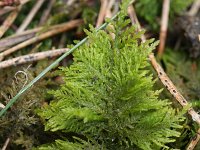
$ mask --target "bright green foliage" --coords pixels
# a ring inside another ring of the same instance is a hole
[[[59,146],[59,149],[66,150],[80,150],[84,148],[84,146],[78,143],[72,143],[60,140],[56,140],[55,144],[41,146],[39,149],[40,150],[54,150],[58,148]]]
[[[86,31],[89,37],[88,42],[77,50],[74,54],[74,63],[69,67],[61,69],[64,75],[64,83],[59,90],[50,92],[55,96],[56,100],[52,101],[50,105],[40,110],[39,114],[45,121],[45,130],[56,131],[61,131],[68,135],[68,133],[75,133],[75,138],[73,141],[63,140],[58,140],[53,144],[45,145],[39,148],[40,150],[51,149],[77,149],[124,149],[158,149],[161,147],[168,147],[164,145],[170,142],[174,142],[174,137],[181,135],[175,130],[182,127],[178,124],[184,119],[176,114],[175,110],[171,108],[170,103],[166,100],[161,100],[157,97],[160,91],[153,91],[154,80],[152,82],[152,77],[147,69],[148,64],[147,57],[158,43],[152,43],[153,41],[149,40],[144,43],[139,43],[142,32],[136,32],[135,27],[127,27],[131,21],[125,19],[126,8],[120,14],[116,22],[110,22],[113,26],[108,29],[109,34],[105,31],[96,32],[92,27],[91,32]],[[114,40],[112,37],[113,33],[115,36]],[[78,137],[83,140],[77,140]],[[92,144],[93,148],[89,148]]]
[[[162,10],[162,4],[163,0],[138,0],[135,7],[136,7],[136,11],[138,15],[145,19],[153,30],[159,29],[158,28],[159,26],[158,21],[161,16]],[[170,20],[172,20],[174,18],[175,14],[180,14],[195,0],[170,0]]]

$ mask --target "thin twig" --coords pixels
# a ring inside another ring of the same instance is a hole
[[[32,0],[20,0],[20,4],[22,4],[22,5]]]
[[[104,19],[107,18],[111,18],[113,15],[112,11],[111,11],[114,4],[115,4],[115,0],[110,0],[108,4],[108,7],[107,7]],[[115,38],[115,34],[110,32],[109,34],[110,34],[113,39]],[[115,28],[110,24],[107,26],[112,29],[113,28]]]
[[[0,7],[1,7],[4,6],[2,7],[7,6],[15,6],[20,4],[20,0],[2,0],[4,1],[0,1]]]
[[[5,107],[1,102],[0,104],[0,108],[5,108]]]
[[[164,51],[166,38],[167,34],[168,22],[169,16],[170,0],[163,0],[162,16],[161,22],[160,35],[159,39],[160,41],[158,49],[158,56],[160,59]]]
[[[7,38],[0,40],[0,52],[5,50],[10,47],[24,41],[34,37],[36,33],[34,32],[32,33],[27,34],[23,35],[20,35],[15,37]]]
[[[108,0],[101,0],[101,5],[100,10],[96,24],[96,27],[98,27],[103,23],[106,12],[106,8],[108,4]]]
[[[16,18],[19,12],[20,8],[18,9],[17,9],[10,13],[9,15],[3,23],[1,27],[0,28],[0,39],[9,28]]]
[[[8,39],[17,38],[21,36],[30,34],[38,32],[42,32],[40,31],[44,28],[42,27],[35,27],[37,28],[30,29],[18,34],[14,34],[10,36],[0,40],[1,41]],[[61,24],[60,24],[48,27],[46,28],[49,30],[56,27],[59,27],[65,24],[65,23]]]
[[[39,26],[43,25],[47,20],[51,11],[51,10],[53,6],[56,1],[57,0],[50,0],[50,2],[49,2],[47,7],[42,14],[43,14],[41,17],[39,24]]]
[[[7,138],[2,148],[2,150],[6,150],[7,147],[10,141],[10,138]]]
[[[134,11],[132,6],[129,6],[128,9],[128,14],[131,20],[132,25],[138,24],[138,21],[136,15],[135,17],[135,13],[133,13]]]
[[[1,53],[0,54],[0,60],[3,60],[5,56],[6,56],[20,49],[37,42],[53,36],[57,34],[61,33],[74,28],[78,26],[84,22],[80,19],[76,19],[78,20],[73,20],[69,22],[66,25],[61,28],[56,28],[55,30],[51,30],[41,34],[28,40],[17,45]]]
[[[12,66],[16,66],[21,64],[30,63],[28,62],[33,62],[47,58],[52,58],[60,55],[64,53],[69,49],[67,48],[62,48],[64,49],[51,50],[43,52],[36,53],[22,56],[4,61],[0,62],[0,69],[6,68]]]
[[[3,7],[5,8],[1,8],[0,11],[0,16],[1,16],[12,11],[18,9],[15,7]]]
[[[16,7],[12,7],[8,6],[6,7],[5,7],[1,9],[0,10],[0,16],[5,15],[3,14],[9,13],[9,12],[14,10],[18,8]],[[31,0],[20,0],[20,6],[21,6],[30,1]]]
[[[63,24],[52,25],[54,26],[49,26],[37,27],[33,29],[27,30],[19,34],[15,34],[13,35],[0,40],[0,51],[2,51],[6,49],[6,48],[14,45],[29,39],[35,36],[37,32],[38,33],[39,33],[43,30],[45,31],[56,30],[58,28],[63,28],[63,26],[65,26],[69,23],[61,23]]]
[[[18,29],[16,33],[18,34],[19,33],[23,32],[27,27],[30,23],[40,8],[44,2],[46,0],[38,0],[37,2],[27,16],[21,25]]]
[[[193,137],[191,141],[186,150],[193,150],[199,141],[200,139],[200,128],[199,128],[196,135]]]
[[[191,17],[196,15],[198,12],[200,8],[200,0],[195,0],[197,1],[194,1],[192,5],[190,10],[188,11],[187,15]]]
[[[131,19],[132,25],[137,25],[138,30],[141,31],[142,29],[142,28],[139,21],[137,17],[133,6],[131,4],[128,8],[128,15],[129,13],[130,17],[133,17]],[[141,40],[144,42],[146,40],[145,35],[142,34]]]
[[[96,25],[97,28],[98,26],[102,25],[103,21],[107,18],[111,18],[113,14],[112,14],[111,10],[115,2],[115,0],[110,0],[109,2],[106,0],[108,2],[106,2],[103,0],[101,1],[102,5],[101,3],[101,8],[99,13],[98,18]],[[113,39],[114,39],[115,35],[112,33],[110,33]],[[108,27],[113,28],[113,26],[109,24]],[[105,5],[107,6],[104,6]]]
[[[111,18],[112,17],[112,13],[111,10],[114,4],[115,4],[115,0],[110,0],[106,9],[105,18],[103,19],[107,18]]]

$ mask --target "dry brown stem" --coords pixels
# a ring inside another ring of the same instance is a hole
[[[84,22],[80,19],[76,19],[78,20],[74,20],[70,21],[63,26],[59,28],[56,28],[52,30],[45,32],[37,36],[30,39],[15,46],[1,53],[0,54],[0,60],[3,60],[5,56],[6,56],[20,49],[32,44],[40,41],[53,36],[57,34],[61,33],[74,28],[78,26]]]
[[[166,38],[167,34],[168,22],[169,16],[170,0],[163,0],[163,4],[162,15],[161,22],[160,35],[159,39],[160,41],[158,49],[158,57],[160,57],[161,58],[164,51]]]
[[[5,104],[4,106],[1,102],[0,104],[0,108],[2,108],[0,109],[5,108]]]
[[[47,7],[42,14],[43,14],[41,17],[39,24],[39,26],[43,25],[47,20],[51,11],[51,10],[53,6],[56,1],[57,0],[50,0],[50,2],[49,2]]]
[[[137,25],[139,31],[143,30],[142,29],[141,26],[137,17],[133,6],[131,4],[128,8],[128,13],[131,18],[132,25],[136,25],[135,24]],[[141,40],[144,42],[146,40],[145,35],[142,35]]]
[[[5,8],[1,8],[0,11],[0,16],[5,15],[3,14],[9,13],[9,12],[14,10],[18,8],[14,7],[3,7]]]
[[[2,150],[6,150],[7,147],[10,141],[10,138],[7,138],[2,148]]]
[[[193,150],[199,141],[200,139],[200,128],[199,128],[196,135],[193,137],[191,141],[186,150]]]
[[[20,0],[20,4],[22,4],[22,5],[30,1],[31,0]]]
[[[96,27],[98,27],[103,23],[107,8],[108,2],[108,0],[101,0],[101,6],[100,10],[96,24]]]
[[[110,0],[106,9],[106,11],[104,19],[107,18],[111,18],[113,15],[111,10],[114,4],[115,4],[115,0]]]
[[[187,15],[191,17],[196,15],[198,12],[200,8],[200,0],[195,0],[191,8],[187,14]]]
[[[29,39],[35,36],[35,32],[27,34],[23,35],[20,35],[16,37],[7,38],[0,40],[0,52],[6,50],[7,48],[17,44],[24,41]]]
[[[20,4],[20,0],[1,0],[0,3],[0,7],[1,7],[4,6],[2,7],[7,6],[15,6]]]
[[[132,6],[129,6],[128,9],[128,14],[131,20],[132,25],[137,24],[139,23],[137,22],[135,22],[139,20],[136,20],[136,18],[135,13]],[[133,14],[133,12],[134,12],[134,13]]]
[[[8,6],[4,7],[1,9],[0,10],[0,16],[5,14],[16,9],[17,9],[17,7],[13,7]],[[30,1],[31,0],[20,0],[20,6],[21,6]]]
[[[23,32],[28,26],[38,11],[44,2],[46,0],[38,0],[27,16],[24,20],[23,22],[18,29],[16,33],[18,34],[19,33]]]
[[[21,64],[30,63],[28,62],[33,62],[47,58],[52,58],[60,55],[64,53],[69,49],[67,48],[62,48],[64,49],[51,50],[43,52],[36,53],[22,56],[4,61],[0,62],[0,69],[6,68],[12,66],[16,66]]]
[[[1,27],[0,28],[0,39],[4,34],[9,28],[12,24],[16,18],[19,12],[20,8],[19,8],[15,10],[9,14],[9,15],[3,23]]]
[[[47,30],[56,30],[58,28],[62,28],[62,27],[67,25],[69,23],[61,23],[63,24],[58,24],[53,26],[45,27],[47,26],[41,27],[37,27],[33,29],[27,30],[19,34],[15,34],[13,35],[0,40],[0,51],[2,51],[6,49],[6,48],[14,45],[29,39],[35,36],[36,33],[41,32],[44,28],[45,32]]]

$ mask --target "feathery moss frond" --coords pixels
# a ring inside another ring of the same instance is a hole
[[[181,134],[176,130],[181,127],[179,124],[184,118],[172,108],[167,100],[160,100],[158,97],[160,91],[153,91],[154,82],[152,76],[147,68],[149,64],[147,60],[148,56],[158,43],[148,39],[145,43],[140,43],[140,36],[143,32],[136,32],[134,25],[129,28],[129,20],[126,19],[125,11],[122,11],[116,21],[111,22],[113,29],[109,31],[115,35],[114,39],[105,31],[96,32],[94,28],[87,32],[89,41],[73,53],[74,59],[74,63],[69,67],[62,67],[61,69],[64,74],[64,79],[65,83],[58,90],[50,92],[55,96],[55,100],[50,103],[50,105],[39,111],[39,115],[46,120],[45,125],[45,130],[56,131],[61,131],[67,133],[72,132],[85,137],[87,139],[85,143],[79,142],[70,143],[66,140],[52,145],[58,149],[63,149],[63,146],[82,147],[79,149],[85,149],[84,145],[86,145],[90,142],[103,146],[95,149],[131,149],[135,148],[148,149],[158,149],[161,147],[166,147],[165,143],[174,142],[174,137],[177,137]],[[122,10],[126,10],[123,6]]]

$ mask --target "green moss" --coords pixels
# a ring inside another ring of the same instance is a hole
[[[124,6],[116,22],[111,22],[113,29],[107,29],[116,36],[114,39],[105,31],[96,32],[94,28],[91,28],[91,31],[86,31],[89,37],[88,42],[77,50],[74,54],[74,62],[70,67],[62,68],[65,83],[58,90],[49,92],[56,98],[49,105],[40,110],[38,114],[45,120],[45,130],[54,132],[59,131],[63,132],[67,135],[59,141],[58,139],[55,143],[44,145],[37,149],[63,149],[67,147],[71,147],[71,149],[90,149],[91,144],[94,149],[152,149],[169,148],[164,144],[170,143],[175,141],[175,137],[181,136],[177,129],[182,127],[179,123],[183,120],[182,113],[177,113],[171,106],[167,100],[162,100],[158,98],[160,91],[153,91],[154,82],[151,75],[147,69],[148,64],[147,57],[156,46],[157,42],[153,43],[153,40],[148,40],[144,43],[140,43],[139,40],[144,31],[137,33],[134,26],[128,27],[130,20],[126,20],[126,7]],[[67,136],[71,133],[75,134],[73,140],[69,140]]]

